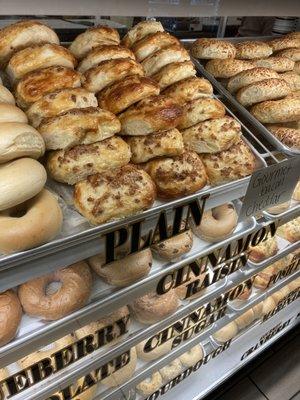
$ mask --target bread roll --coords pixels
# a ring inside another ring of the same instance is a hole
[[[102,141],[87,145],[78,145],[70,149],[64,150],[60,150],[50,153],[47,162],[47,167],[50,174],[55,180],[72,185],[96,173],[102,173],[119,168],[127,164],[130,160],[131,155],[130,148],[120,137],[113,137]]]
[[[7,88],[2,85],[0,85],[0,103],[6,103],[14,105],[15,104],[15,100],[13,95],[12,94]]]
[[[156,74],[152,75],[152,79],[156,81],[159,85],[162,90],[171,85],[179,81],[192,77],[196,76],[196,71],[194,65],[191,61],[185,61],[183,62],[176,62],[168,64],[159,70]]]
[[[280,79],[280,75],[276,71],[266,68],[261,67],[257,67],[251,69],[242,71],[229,79],[227,86],[228,91],[231,93],[236,93],[240,89],[245,87],[251,84],[267,79],[276,78]]]
[[[45,68],[36,70],[29,73],[22,78],[18,83],[15,91],[17,103],[21,108],[28,108],[33,103],[37,101],[46,94],[58,90],[68,88],[76,88],[81,86],[81,75],[72,69],[61,66],[52,66]]]
[[[117,114],[123,111],[127,108],[141,100],[145,99],[145,98],[150,96],[159,94],[159,88],[158,84],[154,81],[148,78],[136,76],[129,76],[121,81],[114,84],[108,87],[98,94],[98,99],[100,107],[108,110],[116,114]]]
[[[300,90],[300,75],[296,74],[298,73],[290,72],[286,72],[281,74],[280,73],[280,78],[286,81],[292,91],[295,91]]]
[[[135,43],[147,36],[153,34],[157,32],[163,32],[164,30],[163,26],[162,26],[161,22],[152,20],[148,20],[146,21],[142,21],[131,28],[123,38],[122,40],[122,44],[127,47],[131,48]]]
[[[50,43],[59,44],[59,38],[53,30],[47,26],[35,20],[23,20],[5,27],[0,30],[0,67],[4,67],[6,63],[15,52],[26,47],[31,46],[35,44]]]
[[[198,155],[195,152],[187,151],[180,155],[173,157],[165,157],[149,161],[144,166],[144,168],[149,174],[155,183],[157,188],[158,196],[164,199],[173,199],[191,194],[201,189],[206,185],[207,177],[205,169]]]
[[[138,61],[141,62],[146,58],[161,49],[167,47],[171,45],[180,45],[180,41],[178,39],[166,32],[156,32],[156,33],[149,35],[137,42],[133,45],[132,49]]]
[[[77,210],[88,219],[91,223],[96,225],[112,220],[135,214],[151,207],[156,197],[156,191],[155,186],[149,175],[144,171],[137,168],[129,164],[119,169],[104,173],[93,175],[75,185],[74,198],[74,204]]]
[[[21,321],[22,315],[22,308],[20,302],[16,293],[12,290],[7,290],[7,291],[0,293],[0,346],[3,346],[10,342],[15,337]],[[0,369],[0,379],[6,379],[9,375],[7,370]]]
[[[143,76],[144,72],[142,66],[133,60],[129,59],[115,59],[101,62],[101,63],[85,72],[84,77],[83,87],[88,90],[92,92],[98,92],[118,81],[122,80],[122,79],[132,75]]]
[[[110,137],[119,132],[121,128],[121,124],[114,114],[96,107],[86,107],[88,108],[72,109],[57,116],[45,118],[39,126],[39,131],[43,137],[47,150],[67,149],[80,144],[90,144],[101,141]]]
[[[270,79],[266,79],[249,85],[243,88],[239,89],[236,95],[237,100],[245,107],[248,107],[254,104],[259,103],[263,101],[270,100],[274,100],[282,98],[286,96],[290,93],[291,89],[288,83],[283,79],[272,78]]]
[[[272,54],[272,47],[270,47],[267,43],[259,41],[243,41],[245,42],[238,43],[235,45],[236,49],[236,58],[239,59],[256,59],[268,57]]]
[[[300,38],[294,37],[289,37],[283,36],[278,38],[277,38],[270,41],[268,43],[272,48],[274,52],[281,50],[292,48],[296,48],[300,47]]]
[[[209,98],[200,98],[186,102],[183,106],[183,115],[177,129],[185,129],[193,126],[208,119],[224,117],[226,112],[225,108],[221,102],[215,99]]]
[[[236,53],[236,49],[234,45],[230,42],[216,39],[200,38],[193,42],[191,49],[191,53],[195,58],[204,59],[220,59],[235,58]]]
[[[250,110],[251,114],[259,120],[259,122],[272,124],[277,123],[295,121],[300,120],[300,99],[296,98],[283,98],[285,99],[267,101],[254,105]]]
[[[159,96],[150,96],[131,107],[119,116],[122,128],[122,134],[132,136],[141,135],[145,135],[162,130],[167,130],[175,128],[181,120],[183,114],[182,111],[182,107],[172,98],[165,96],[157,95]]]
[[[290,59],[296,62],[300,61],[300,48],[291,48],[283,50],[282,50],[277,53],[276,52],[276,56],[285,57]]]
[[[184,149],[184,145],[181,133],[175,128],[170,130],[154,133],[150,135],[146,136],[142,136],[128,137],[126,141],[129,145],[132,153],[131,161],[135,163],[142,163],[147,161],[153,158],[161,156],[175,156],[183,153]]]
[[[207,62],[205,67],[207,71],[217,78],[229,78],[237,74],[242,71],[250,69],[254,67],[253,63],[248,61],[233,59],[215,59]]]
[[[12,122],[27,123],[28,121],[26,114],[20,109],[17,107],[11,104],[7,103],[1,103],[0,101],[0,124],[7,122]]]
[[[234,320],[232,321],[213,334],[213,338],[219,342],[222,343],[224,343],[229,340],[233,338],[237,335],[238,331],[238,327]]]
[[[45,145],[43,140],[39,132],[29,125],[24,123],[16,122],[4,122],[0,124],[0,164],[17,158],[24,157],[30,157],[36,159],[40,158],[44,153],[45,149]],[[0,105],[0,113],[1,111],[1,103]]]
[[[291,149],[295,149],[300,150],[300,129],[289,128],[280,126],[275,124],[269,124],[268,127],[269,131],[278,139],[285,145],[291,148]]]
[[[23,158],[16,160],[0,165],[0,211],[13,207],[30,199],[40,192],[46,183],[47,175],[43,166],[35,160],[30,158]]]
[[[264,59],[254,60],[253,62],[256,66],[261,67],[269,68],[275,71],[279,72],[283,72],[291,70],[293,70],[295,62],[285,57],[284,57],[275,56]]]
[[[116,29],[105,26],[96,26],[88,29],[76,37],[69,47],[69,50],[73,53],[76,58],[81,59],[87,55],[89,51],[96,47],[100,45],[114,45],[114,44],[118,45],[120,41],[119,33]]]
[[[241,127],[239,123],[233,118],[229,116],[223,117],[201,122],[182,131],[183,140],[186,148],[196,151],[198,153],[217,153],[228,149],[233,145],[240,141]]]
[[[266,240],[262,242],[255,246],[250,246],[248,251],[249,253],[249,260],[253,262],[258,263],[266,259],[275,255],[278,251],[278,246],[277,241],[275,237],[271,237]]]
[[[26,74],[37,69],[53,66],[62,66],[73,69],[76,65],[76,58],[65,48],[55,44],[45,44],[37,46],[28,47],[14,54],[7,65],[6,72],[12,83],[14,83],[20,79]]]
[[[203,78],[196,77],[192,77],[187,79],[182,80],[173,84],[163,91],[163,94],[173,98],[180,103],[185,103],[185,102],[197,99],[201,97],[210,97],[213,93],[213,88],[210,82]]]
[[[38,127],[44,118],[56,116],[74,108],[97,107],[98,104],[95,95],[82,88],[76,88],[72,89],[64,89],[48,94],[44,96],[39,100],[31,105],[27,111],[27,115],[30,122],[34,127]]]
[[[229,149],[216,154],[203,154],[201,157],[207,173],[209,181],[212,185],[217,185],[240,179],[252,174],[255,169],[256,160],[254,155],[248,146],[247,146],[242,139],[240,141],[229,148]]]
[[[102,62],[114,59],[122,59],[126,58],[130,59],[135,60],[135,57],[132,51],[125,47],[117,45],[102,45],[98,46],[91,50],[79,64],[78,69],[79,72],[83,73],[92,68],[96,66]]]

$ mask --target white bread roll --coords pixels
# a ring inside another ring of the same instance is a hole
[[[9,122],[29,123],[26,115],[21,109],[17,107],[12,104],[6,103],[0,103],[0,123]]]
[[[15,100],[13,95],[12,94],[7,88],[2,85],[0,85],[0,103],[6,103],[14,105],[15,104]]]

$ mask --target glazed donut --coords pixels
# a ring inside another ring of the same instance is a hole
[[[237,318],[236,317],[235,322],[237,326],[240,330],[245,328],[251,324],[254,320],[255,318],[254,313],[252,309],[250,309],[248,310]]]
[[[156,371],[148,378],[139,383],[136,387],[137,390],[141,395],[145,397],[150,395],[156,391],[162,386],[163,382],[163,380],[161,374],[157,371]]]
[[[235,229],[237,225],[238,217],[235,207],[231,204],[224,204],[207,211],[203,213],[201,223],[198,227],[192,225],[192,228],[195,235],[206,241],[214,243],[223,240],[229,236]]]
[[[221,343],[223,343],[233,338],[237,335],[238,331],[238,327],[235,321],[232,321],[223,327],[212,335],[215,340]]]
[[[263,305],[262,314],[263,316],[271,312],[276,306],[275,300],[271,297],[273,296],[269,296],[263,301]]]
[[[299,180],[294,190],[292,197],[293,200],[300,201],[300,182]]]
[[[115,372],[113,373],[109,376],[100,382],[108,387],[115,387],[120,385],[124,383],[131,378],[134,373],[136,368],[137,358],[136,351],[135,347],[134,347],[130,349],[129,361],[126,365]]]
[[[16,293],[12,290],[8,290],[0,294],[0,346],[3,346],[12,340],[15,336],[22,318],[22,308],[20,302]]]
[[[159,371],[162,376],[166,381],[170,381],[181,373],[182,369],[182,366],[179,358],[176,358],[167,365],[159,370]]]
[[[0,123],[15,122],[26,124],[28,121],[26,114],[20,109],[14,105],[13,104],[3,103],[0,102]]]
[[[278,251],[278,246],[277,241],[275,237],[271,237],[256,246],[250,246],[248,252],[249,250],[249,260],[255,263],[258,263],[266,259],[275,255]]]
[[[169,340],[159,345],[149,352],[145,351],[145,346],[148,340],[149,339],[145,339],[145,340],[139,343],[136,347],[137,355],[139,359],[146,361],[152,361],[157,359],[168,353],[172,350],[172,340]]]
[[[285,211],[290,207],[291,201],[291,200],[285,202],[269,208],[268,207],[267,211],[272,214],[279,214]]]
[[[125,248],[123,251],[119,251],[117,255],[120,259],[111,263],[108,265],[103,267],[104,260],[104,254],[98,254],[88,259],[88,262],[91,267],[106,283],[121,287],[127,286],[145,276],[149,273],[152,265],[152,254],[150,249],[146,249],[136,253],[125,256],[128,252]]]
[[[36,160],[29,158],[22,158],[20,159],[11,161],[0,166],[0,211],[8,209],[26,201],[32,198],[42,190],[46,182],[47,174],[44,167]]]
[[[92,276],[87,264],[82,261],[57,271],[52,274],[31,280],[19,286],[18,292],[21,303],[24,310],[28,315],[42,318],[46,320],[57,320],[77,310],[85,305],[89,298],[92,285]],[[48,286],[55,282],[61,283],[61,287],[54,291]]]
[[[263,309],[263,302],[261,302],[257,304],[252,308],[252,310],[254,314],[254,319],[257,320],[255,319],[260,319],[262,317]]]
[[[6,103],[14,105],[15,104],[15,100],[13,95],[12,94],[7,88],[0,84],[0,103]]]
[[[193,245],[193,236],[191,230],[188,230],[184,232],[164,241],[157,244],[152,245],[151,248],[157,256],[165,260],[171,261],[190,251]]]
[[[163,295],[158,295],[154,292],[149,293],[137,299],[135,299],[131,305],[131,308],[133,312],[133,316],[140,322],[146,324],[153,324],[161,320],[174,313],[177,309],[179,305],[179,301],[175,290],[171,290]]]
[[[7,254],[14,252],[26,250],[48,242],[56,236],[60,231],[62,226],[63,218],[62,212],[55,196],[45,188],[37,195],[31,199],[10,209],[0,212],[0,232],[6,232],[0,236],[0,252]]]
[[[204,273],[197,276],[194,275],[190,277],[189,281],[175,288],[177,296],[182,300],[192,300],[196,298],[200,297],[204,294],[205,290],[206,289],[203,289],[196,293],[186,298],[188,285],[189,285],[194,282],[199,280],[198,284],[196,286],[201,287],[206,275],[205,273]]]
[[[191,367],[197,363],[199,361],[203,359],[203,355],[204,356],[202,347],[198,344],[180,356],[179,357],[180,362],[182,363],[184,367]]]

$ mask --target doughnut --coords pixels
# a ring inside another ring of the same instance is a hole
[[[239,59],[257,59],[261,58],[268,57],[273,53],[272,47],[270,46],[266,43],[258,41],[243,41],[245,42],[238,43],[235,45],[236,51],[236,58]]]
[[[254,320],[255,318],[254,313],[252,309],[249,309],[237,318],[236,317],[235,322],[236,324],[239,329],[243,329],[250,325]]]
[[[137,362],[137,358],[136,351],[135,347],[134,347],[130,349],[129,360],[129,362],[123,367],[116,371],[106,378],[100,382],[108,387],[115,387],[121,385],[131,378],[135,371]]]
[[[203,355],[204,356],[202,347],[198,344],[180,356],[179,355],[179,359],[183,366],[189,368],[187,367],[191,367],[194,365],[199,361],[203,359]]]
[[[52,274],[38,278],[33,279],[19,286],[18,293],[24,311],[29,315],[35,317],[39,317],[46,320],[57,320],[79,309],[85,305],[89,298],[92,285],[92,276],[88,265],[83,261],[57,271]],[[58,281],[62,285],[57,289],[52,289],[50,284]]]
[[[44,188],[38,195],[27,201],[14,207],[0,212],[0,232],[6,232],[0,235],[0,252],[7,254],[14,252],[26,250],[48,242],[56,236],[57,236],[61,229],[63,220],[63,216],[58,202],[55,196]]]
[[[152,373],[151,377],[148,378],[139,383],[136,387],[137,391],[143,396],[148,396],[150,395],[159,389],[162,385],[163,384],[163,380],[161,375],[157,370],[156,372]]]
[[[235,207],[231,204],[224,204],[204,212],[202,216],[201,224],[197,227],[193,225],[192,228],[195,235],[206,241],[214,243],[223,240],[229,236],[235,229],[237,225],[238,217]]]
[[[163,32],[164,30],[163,26],[162,26],[161,22],[152,20],[148,20],[140,22],[130,29],[127,33],[123,38],[121,42],[124,46],[131,48],[135,43],[141,40],[146,36],[155,34],[157,32]]]
[[[188,230],[184,232],[170,238],[157,244],[152,245],[151,248],[157,256],[165,260],[171,261],[190,251],[193,245],[193,236],[191,230]],[[155,236],[154,239],[155,241]]]
[[[0,84],[0,103],[5,103],[13,105],[15,105],[15,100],[13,95],[7,88]]]
[[[281,226],[277,229],[277,233],[279,236],[292,243],[294,243],[300,240],[300,217],[298,217]]]
[[[7,290],[7,291],[0,293],[0,346],[3,346],[12,340],[15,336],[22,318],[22,308],[20,302],[16,293],[12,290]]]
[[[26,114],[20,109],[14,105],[13,104],[3,103],[0,102],[0,125],[2,125],[2,123],[12,122],[16,122],[25,124],[29,122],[28,121]]]
[[[106,283],[120,287],[127,286],[145,276],[149,273],[152,265],[152,254],[150,249],[146,249],[136,253],[126,256],[127,252],[125,248],[123,251],[118,251],[117,256],[121,258],[103,267],[105,259],[103,254],[99,254],[89,258],[88,262],[91,267]]]
[[[159,370],[159,371],[161,375],[166,381],[170,381],[181,373],[182,369],[182,366],[179,358],[176,358],[167,365]]]
[[[144,349],[145,346],[148,340],[149,339],[145,339],[145,340],[139,343],[136,347],[137,355],[139,359],[146,361],[152,361],[157,359],[168,353],[172,350],[172,340],[169,340],[160,345],[159,345],[152,350],[148,352]]]
[[[179,301],[175,290],[171,290],[163,295],[158,295],[154,292],[149,293],[137,299],[135,299],[131,305],[132,312],[134,317],[140,322],[148,325],[156,323],[174,313],[177,309],[179,305]]]
[[[204,294],[205,290],[206,289],[202,289],[196,293],[186,298],[188,287],[190,284],[194,282],[199,280],[198,284],[197,285],[198,288],[201,287],[206,275],[207,274],[203,273],[196,277],[193,273],[192,275],[194,276],[191,276],[189,281],[175,288],[177,296],[182,300],[192,300],[196,298],[200,297]]]
[[[233,338],[237,335],[238,331],[238,327],[235,321],[232,321],[223,327],[212,335],[215,340],[221,343],[223,343]]]
[[[260,319],[262,317],[263,309],[263,302],[261,302],[257,304],[252,308],[252,310],[254,314],[254,319],[257,320],[255,319]]]
[[[278,246],[277,241],[275,237],[271,237],[256,246],[250,246],[248,252],[249,250],[249,260],[255,263],[258,263],[266,259],[275,255],[278,251]]]
[[[201,38],[194,41],[191,47],[191,53],[193,57],[201,59],[220,59],[235,58],[236,52],[236,48],[231,42],[216,39],[208,38]]]
[[[290,207],[291,201],[292,200],[290,200],[283,203],[279,204],[275,206],[273,206],[267,209],[268,212],[272,214],[279,214],[285,211]]]
[[[47,176],[45,169],[38,161],[30,158],[21,158],[16,160],[11,161],[0,166],[0,211],[6,210],[24,202],[32,198],[42,190],[46,182]]]
[[[263,301],[263,305],[262,314],[263,316],[267,314],[272,311],[276,306],[275,300],[271,297],[273,296],[269,296]]]
[[[299,180],[294,190],[292,197],[293,200],[300,201],[300,182]]]

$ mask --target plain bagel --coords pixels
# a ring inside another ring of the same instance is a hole
[[[159,389],[163,384],[163,380],[161,374],[157,371],[156,371],[148,378],[147,378],[141,382],[136,386],[137,391],[144,397],[151,395],[153,393]]]
[[[147,349],[148,344],[147,346],[148,339],[145,339],[136,346],[137,355],[139,359],[146,361],[150,361],[155,360],[170,352],[172,349],[172,340],[169,340],[165,342],[158,345],[149,351],[148,347]]]
[[[0,101],[0,124],[4,123],[5,122],[16,122],[26,124],[28,121],[26,114],[19,108],[12,104],[6,103],[1,103]]]
[[[186,352],[179,356],[179,359],[183,366],[188,368],[191,367],[201,360],[203,359],[204,355],[203,349],[201,345],[196,345]]]
[[[22,310],[20,302],[16,293],[12,290],[8,290],[0,294],[0,346],[3,346],[12,340],[15,336],[22,318]]]
[[[92,286],[92,276],[88,265],[82,261],[57,271],[52,274],[31,280],[19,286],[18,293],[23,309],[28,315],[41,318],[47,320],[57,320],[79,309],[85,305],[89,298]],[[50,284],[58,282],[62,285],[57,289],[51,290]]]
[[[6,233],[0,235],[0,252],[7,254],[14,252],[26,250],[48,242],[56,236],[60,232],[62,224],[63,218],[62,212],[55,196],[50,192],[45,189],[31,199],[10,209],[0,212],[0,232]]]

